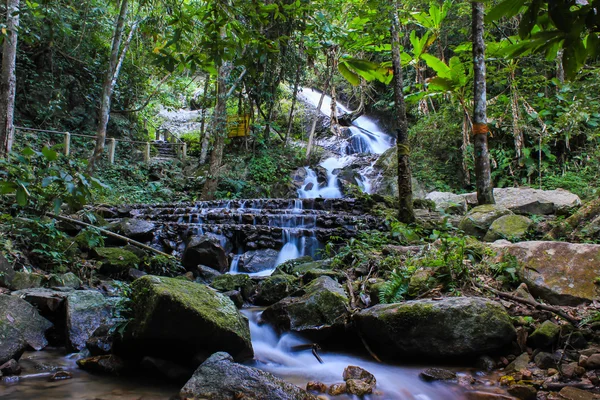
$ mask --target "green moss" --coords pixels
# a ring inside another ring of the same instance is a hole
[[[15,274],[10,284],[11,288],[14,290],[19,290],[31,288],[37,288],[43,286],[47,280],[46,276],[41,274],[18,271]]]
[[[561,329],[559,326],[548,320],[541,324],[533,333],[530,337],[530,339],[534,346],[541,348],[545,348],[553,345],[556,341],[560,333]]]
[[[244,274],[224,274],[214,278],[211,284],[212,287],[220,291],[228,291],[242,289],[246,288],[249,285],[251,285],[251,281],[248,275]]]
[[[484,240],[490,242],[501,239],[505,239],[513,241],[519,240],[526,236],[527,233],[533,222],[529,218],[519,215],[505,215],[493,221],[493,222],[485,236]]]

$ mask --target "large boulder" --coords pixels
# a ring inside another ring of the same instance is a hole
[[[551,190],[542,190],[525,187],[520,188],[495,188],[493,191],[496,204],[504,207],[517,214],[534,215],[561,214],[581,205],[581,201],[578,196],[566,190],[561,189]],[[471,193],[463,195],[468,202],[472,199],[476,199],[476,193]]]
[[[485,298],[469,297],[454,297],[437,301],[428,299],[409,301],[401,303],[376,305],[354,315],[354,321],[358,330],[377,355],[390,359],[400,359],[405,357],[424,356],[435,358],[444,358],[480,355],[499,350],[511,342],[515,336],[515,330],[507,313],[501,305]]]
[[[190,379],[180,391],[180,399],[198,399],[227,400],[240,398],[249,399],[274,400],[309,400],[316,399],[313,395],[290,383],[284,381],[267,372],[233,362],[233,358],[228,353],[220,352],[214,354],[201,364]]]
[[[281,332],[290,330],[304,334],[316,341],[325,340],[335,333],[340,333],[343,329],[345,322],[349,300],[341,285],[328,276],[321,276],[313,281],[298,293],[298,297],[287,297],[267,308],[262,314],[262,318]]]
[[[492,242],[501,239],[506,239],[512,241],[522,240],[526,235],[533,223],[529,218],[521,215],[510,215],[505,215],[495,220],[490,226],[484,238],[485,241]]]
[[[98,247],[93,250],[94,257],[101,261],[100,273],[116,277],[122,277],[127,275],[129,269],[138,267],[141,261],[139,257],[131,251],[116,247]]]
[[[123,235],[134,240],[142,242],[150,241],[153,238],[156,227],[154,223],[152,222],[140,219],[124,219],[119,225],[119,232]]]
[[[244,272],[253,273],[273,268],[275,265],[279,253],[280,252],[274,249],[263,249],[259,250],[252,250],[245,253],[243,257],[243,265],[240,269]]]
[[[257,292],[253,300],[254,304],[264,306],[269,306],[281,300],[299,289],[299,279],[291,275],[281,273],[279,274],[270,276],[260,282],[257,289]]]
[[[194,270],[200,265],[204,265],[212,268],[222,273],[227,272],[229,268],[228,258],[225,251],[217,238],[206,235],[201,235],[199,236],[194,236],[189,239],[183,254],[182,263],[187,270]]]
[[[217,351],[227,351],[240,360],[251,358],[253,354],[248,321],[238,310],[230,299],[201,284],[180,279],[154,276],[149,275],[138,279],[132,284],[133,318],[127,326],[122,345],[118,351],[125,355],[135,357],[152,356],[184,363],[192,363],[199,357],[205,357]]]
[[[459,228],[469,235],[471,235],[481,239],[483,238],[494,221],[505,215],[513,214],[511,211],[499,205],[490,204],[488,205],[484,205],[478,206],[469,211],[459,224]]]
[[[8,354],[9,350],[16,351],[22,347],[20,344],[23,340],[27,345],[36,350],[40,350],[49,345],[44,333],[53,326],[51,322],[39,315],[38,311],[30,304],[19,297],[7,295],[0,295],[0,336],[6,336],[6,344],[4,340],[0,341],[3,353]],[[15,331],[19,334],[20,338],[18,341]]]
[[[7,323],[0,321],[0,366],[12,359],[18,360],[26,349],[27,347],[27,343],[20,331]]]
[[[465,214],[467,211],[467,201],[463,196],[448,192],[441,192],[435,191],[426,195],[425,198],[427,200],[432,200],[436,205],[436,210],[446,213],[453,214]]]
[[[533,295],[541,298],[552,304],[574,306],[600,299],[600,291],[594,280],[600,275],[600,245],[545,241],[536,241],[513,243],[506,241],[497,241],[490,246],[499,252],[501,257],[508,255],[515,257],[519,265],[519,274]]]
[[[87,341],[98,327],[110,321],[112,317],[112,306],[100,292],[92,290],[71,291],[66,299],[66,311],[67,349],[71,351],[80,351],[85,348]]]
[[[19,290],[31,288],[38,288],[44,286],[47,282],[48,279],[46,275],[38,273],[32,272],[20,271],[16,271],[11,281],[10,286],[11,290]]]

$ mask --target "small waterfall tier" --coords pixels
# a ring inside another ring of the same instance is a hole
[[[333,237],[341,239],[353,237],[358,229],[385,229],[381,219],[367,214],[366,206],[356,199],[273,199],[214,201],[155,205],[150,204],[114,207],[102,207],[108,222],[115,222],[123,218],[129,218],[151,222],[154,227],[153,239],[147,244],[166,253],[181,256],[185,250],[187,239],[193,236],[206,235],[216,238],[228,256],[231,273],[247,273],[255,275],[270,275],[276,266],[288,260],[307,255],[318,258],[318,250]]]

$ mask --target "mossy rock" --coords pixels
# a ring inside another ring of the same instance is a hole
[[[548,348],[552,346],[557,341],[560,334],[561,328],[556,324],[551,321],[547,320],[540,325],[531,335],[528,339],[535,348]]]
[[[281,271],[284,273],[288,274],[292,274],[293,269],[303,264],[312,263],[313,261],[312,257],[308,256],[304,256],[296,259],[290,260],[289,260],[281,264],[277,267],[277,270]]]
[[[52,274],[49,279],[47,285],[49,287],[67,287],[71,288],[76,289],[80,288],[82,286],[82,282],[73,272],[69,272],[64,274]]]
[[[137,268],[142,260],[134,253],[124,249],[116,247],[100,247],[94,249],[94,255],[96,259],[100,260],[102,264],[100,270],[101,273],[113,277],[122,277],[126,275],[130,268]]]
[[[529,218],[521,215],[505,215],[492,222],[484,238],[485,241],[492,242],[501,239],[506,239],[510,241],[521,241],[526,235],[533,223]]]
[[[214,288],[222,292],[225,292],[235,290],[239,290],[245,293],[249,293],[253,291],[254,284],[250,278],[247,274],[224,274],[214,277],[210,285]]]
[[[325,269],[311,269],[307,271],[302,275],[302,283],[307,284],[322,276],[327,276],[339,282],[346,278],[345,277],[344,273],[340,271],[329,270]]]
[[[397,360],[413,357],[425,356],[438,359],[481,355],[501,350],[512,342],[516,334],[509,316],[501,305],[485,298],[469,297],[454,297],[436,301],[430,299],[409,301],[401,303],[377,305],[355,314],[353,319],[359,332],[372,347],[375,353],[388,359]]]
[[[133,318],[127,326],[122,345],[115,347],[116,352],[139,357],[147,355],[185,363],[198,364],[193,361],[201,355],[207,356],[217,351],[227,351],[239,360],[251,358],[253,354],[248,321],[239,311],[230,299],[202,284],[171,278],[147,275],[134,281],[131,286],[132,290]]]
[[[20,290],[32,288],[39,288],[45,286],[49,278],[45,275],[37,273],[32,273],[21,271],[17,271],[14,275],[10,283],[10,288],[13,290]]]
[[[309,284],[301,291],[297,293],[297,297],[287,297],[267,308],[262,314],[262,318],[273,325],[281,332],[289,330],[307,335],[311,339],[317,341],[326,340],[339,334],[343,333],[349,300],[342,286],[328,276],[321,276]]]
[[[492,204],[478,206],[469,211],[465,217],[460,221],[459,228],[469,235],[482,239],[486,234],[493,222],[504,215],[514,214],[511,211],[501,206]]]
[[[426,292],[428,290],[435,272],[430,268],[425,269],[421,268],[416,271],[410,278],[407,293],[411,297],[415,297],[422,293]]]
[[[260,282],[258,286],[256,295],[253,300],[256,305],[267,306],[271,305],[281,300],[296,291],[301,286],[298,278],[293,276],[281,273],[281,274],[271,276]]]

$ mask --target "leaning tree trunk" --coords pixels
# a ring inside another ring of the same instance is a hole
[[[227,92],[226,83],[231,67],[229,63],[225,63],[219,67],[218,73],[216,97],[217,95],[217,102],[214,111],[212,129],[212,135],[215,141],[210,157],[208,176],[202,192],[201,200],[214,200],[219,181],[218,177],[221,167],[225,143],[225,139],[227,135],[227,110],[226,106],[227,98]]]
[[[392,0],[391,32],[394,94],[394,99],[397,128],[397,148],[399,203],[398,217],[401,222],[407,223],[411,223],[415,221],[415,217],[413,207],[412,182],[411,172],[409,159],[408,126],[406,112],[406,107],[403,92],[403,80],[400,53],[400,42],[399,35],[400,25],[398,17],[398,6],[396,0]]]
[[[201,124],[200,134],[201,138],[201,150],[199,162],[200,165],[204,165],[206,162],[210,140],[210,132],[205,129],[206,115],[206,111],[208,99],[208,93],[210,82],[210,75],[207,75],[205,82],[203,95],[202,99]]]
[[[90,174],[94,171],[96,162],[98,161],[104,151],[106,135],[106,131],[110,115],[110,108],[112,95],[118,72],[119,58],[119,54],[123,37],[128,10],[129,0],[122,0],[119,16],[117,18],[112,44],[108,68],[105,77],[102,89],[101,104],[99,114],[99,120],[96,135],[96,144],[92,155],[89,160],[88,167],[88,171]]]
[[[484,5],[479,2],[472,2],[473,57],[474,79],[474,90],[473,139],[474,147],[477,196],[479,205],[486,204],[495,204],[491,179],[491,172],[487,138],[489,130],[487,124],[486,89],[486,77],[484,31],[483,18],[484,20]]]
[[[14,119],[16,84],[16,58],[19,21],[19,0],[7,0],[6,37],[3,44],[2,69],[0,84],[0,157],[6,157],[11,150],[14,138]]]

